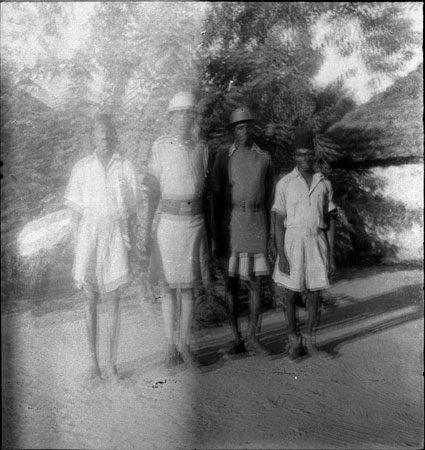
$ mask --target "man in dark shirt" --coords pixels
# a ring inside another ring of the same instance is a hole
[[[270,211],[273,199],[274,173],[270,156],[259,148],[252,140],[253,113],[245,106],[235,110],[231,115],[230,121],[234,134],[234,142],[230,149],[218,152],[214,165],[212,177],[213,217],[213,239],[215,256],[224,260],[227,267],[227,276],[226,285],[231,325],[235,340],[230,353],[235,354],[247,351],[238,326],[238,296],[240,279],[246,281],[250,292],[250,317],[247,343],[248,349],[257,354],[266,354],[267,352],[258,340],[257,331],[262,295],[262,278],[270,273],[267,258],[268,249],[270,245]]]

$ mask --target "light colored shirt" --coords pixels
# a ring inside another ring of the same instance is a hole
[[[65,205],[83,214],[95,215],[99,217],[111,217],[123,219],[136,212],[138,194],[135,170],[131,162],[116,153],[111,158],[106,168],[102,164],[95,151],[94,153],[82,159],[75,164],[65,194]]]
[[[163,136],[155,141],[153,146],[148,168],[148,174],[154,177],[158,180],[162,198],[167,199],[188,199],[199,198],[203,194],[208,161],[208,148],[206,143],[202,141],[197,143],[187,142],[183,142],[180,138],[172,136]],[[144,184],[148,184],[145,180]]]
[[[336,208],[333,202],[333,191],[330,181],[324,177],[322,173],[318,172],[314,174],[309,188],[306,181],[296,167],[292,172],[282,178],[276,185],[275,198],[272,210],[285,217],[285,228],[305,228],[313,230],[322,229],[326,229],[327,225],[325,219],[326,214]]]

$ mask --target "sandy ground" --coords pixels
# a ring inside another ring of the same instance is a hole
[[[228,325],[194,332],[193,345],[203,366],[197,372],[182,365],[169,372],[162,367],[163,329],[159,304],[149,302],[133,291],[124,298],[118,368],[123,380],[89,383],[85,377],[88,355],[83,305],[80,297],[40,302],[29,310],[2,311],[2,448],[111,448],[115,449],[246,448],[361,449],[423,448],[424,403],[423,358],[423,274],[421,270],[365,269],[349,272],[328,290],[317,341],[327,356],[318,359],[307,357],[294,363],[284,353],[287,329],[282,312],[275,310],[264,314],[260,339],[273,354],[269,357],[248,356],[226,360],[218,350],[232,341]]]

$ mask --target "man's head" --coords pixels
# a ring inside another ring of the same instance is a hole
[[[252,138],[253,125],[255,118],[253,114],[249,108],[245,106],[242,106],[233,111],[230,117],[229,123],[233,130],[236,146],[247,146],[251,144]]]
[[[312,131],[306,128],[299,128],[295,130],[295,137],[293,146],[296,165],[300,171],[307,172],[313,172],[314,170],[315,159],[314,140]]]
[[[171,116],[171,125],[172,133],[184,137],[189,137],[193,126],[197,116],[197,110],[195,98],[193,94],[189,92],[178,92],[171,100],[168,107],[168,112]]]
[[[95,115],[93,129],[94,144],[97,152],[99,156],[110,155],[114,153],[116,147],[117,141],[117,134],[115,125],[111,114],[103,113],[99,113]]]

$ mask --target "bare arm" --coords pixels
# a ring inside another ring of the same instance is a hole
[[[286,231],[284,223],[286,218],[280,214],[273,212],[275,218],[274,223],[275,223],[274,228],[275,240],[278,254],[279,258],[279,270],[284,273],[288,275],[290,274],[290,270],[289,263],[286,257],[284,246],[285,242],[285,235]]]
[[[136,243],[137,241],[137,215],[138,214],[134,213],[127,218],[127,226],[130,243],[131,248],[133,249],[137,249]]]
[[[328,220],[328,227],[325,232],[328,244],[329,252],[329,275],[334,275],[336,269],[335,258],[335,247],[334,243],[335,239],[335,220],[334,218],[335,210],[329,213]]]
[[[275,231],[275,219],[274,214],[271,210],[273,205],[275,184],[275,178],[273,166],[270,159],[268,166],[266,175],[265,186],[265,196],[266,218],[266,224],[268,235],[268,255],[270,261],[274,262],[276,256]]]
[[[225,231],[223,228],[223,222],[225,206],[225,190],[227,182],[227,177],[225,173],[227,158],[223,163],[222,159],[222,155],[217,155],[214,162],[210,185],[211,187],[212,215],[212,237],[214,249],[214,255],[219,258],[225,255],[225,248],[226,244],[224,239]]]
[[[148,259],[150,256],[152,246],[151,243],[151,238],[153,222],[155,214],[159,204],[160,198],[160,192],[153,189],[149,189],[148,194],[148,203],[147,220],[144,243]]]

